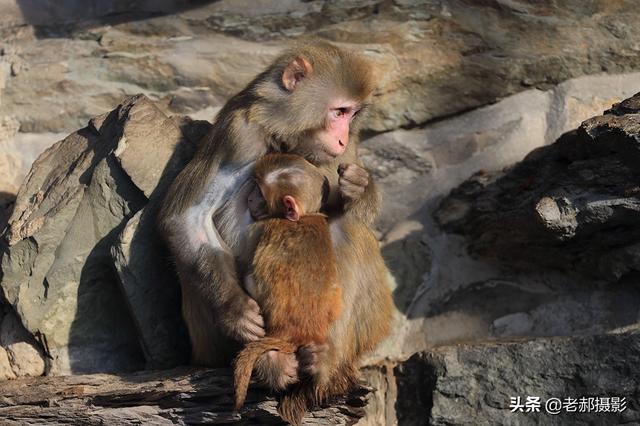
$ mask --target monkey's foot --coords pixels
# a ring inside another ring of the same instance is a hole
[[[296,353],[296,357],[299,365],[298,370],[301,374],[308,375],[315,375],[318,371],[318,365],[320,365],[322,360],[326,355],[328,350],[328,344],[318,344],[312,343],[300,347]]]
[[[255,370],[260,381],[273,390],[281,390],[298,381],[299,362],[295,354],[289,353],[285,353],[278,351],[269,351],[260,358],[256,363]]]

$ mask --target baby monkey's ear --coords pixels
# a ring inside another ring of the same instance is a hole
[[[294,221],[298,221],[300,218],[300,214],[299,207],[293,197],[289,195],[285,195],[283,198],[283,204],[285,208],[285,217],[289,220]]]

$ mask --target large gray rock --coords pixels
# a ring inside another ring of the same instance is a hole
[[[0,17],[23,16],[36,26],[7,24],[0,48],[0,190],[13,196],[36,156],[50,144],[85,124],[88,119],[111,109],[129,95],[144,93],[169,113],[210,120],[229,97],[239,91],[290,43],[307,38],[326,39],[363,52],[378,66],[380,84],[366,129],[370,135],[401,127],[413,129],[435,119],[451,116],[531,88],[548,89],[560,82],[585,74],[637,72],[638,68],[638,32],[632,30],[639,13],[631,0],[622,1],[615,8],[593,3],[584,8],[578,0],[544,4],[533,2],[384,1],[378,0],[340,2],[291,0],[221,1],[199,4],[168,0],[159,2],[135,1],[78,7],[81,2],[20,2],[4,0],[0,4]],[[548,142],[554,141],[561,129],[569,129],[578,124],[567,117],[588,118],[616,100],[619,87],[628,83],[630,77],[610,78],[609,82],[594,86],[586,79],[553,94],[566,103],[551,114],[555,127],[549,127]],[[181,11],[171,16],[156,16],[172,9]],[[48,16],[48,25],[42,25],[41,16]]]
[[[377,354],[379,359],[391,355],[401,357],[433,345],[505,336],[545,336],[599,333],[634,322],[640,303],[640,295],[631,287],[595,289],[585,284],[585,278],[551,270],[539,264],[526,270],[514,270],[512,261],[498,262],[468,253],[468,241],[462,236],[444,231],[432,217],[443,197],[474,174],[512,166],[533,150],[551,143],[564,132],[571,130],[574,123],[583,121],[610,105],[610,99],[618,102],[634,94],[640,86],[640,73],[623,76],[588,76],[570,80],[548,91],[531,90],[507,98],[495,104],[416,129],[387,132],[366,140],[360,147],[363,160],[373,173],[384,200],[381,217],[376,225],[382,236],[382,250],[396,281],[394,299],[402,317],[391,336]],[[518,247],[519,239],[510,239],[509,228],[501,235],[514,255],[526,251]],[[496,234],[502,230],[500,220],[493,223]],[[504,325],[508,318],[519,320],[518,324]]]
[[[8,33],[18,27],[26,25],[32,25],[45,27],[54,27],[64,25],[70,25],[102,18],[115,18],[132,17],[136,18],[174,11],[187,6],[191,3],[179,0],[119,0],[106,2],[98,0],[67,0],[63,2],[55,1],[11,0],[0,0],[0,35],[3,31]]]
[[[36,162],[19,192],[6,236],[9,246],[2,262],[4,295],[16,310],[25,327],[39,339],[50,358],[48,372],[52,374],[140,369],[146,361],[152,367],[175,365],[185,359],[185,336],[179,312],[179,288],[170,271],[162,269],[166,262],[145,256],[159,252],[154,239],[145,238],[143,244],[136,239],[138,234],[148,236],[153,228],[152,210],[140,212],[150,199],[153,203],[193,151],[193,146],[208,125],[181,119],[169,119],[145,97],[133,97],[110,113],[93,119],[90,124],[47,150]],[[132,256],[127,248],[133,244],[146,254],[142,257]],[[116,269],[111,253],[116,256]]]
[[[128,303],[139,332],[141,345],[146,357],[148,368],[164,368],[186,362],[188,350],[186,332],[181,319],[180,294],[175,275],[166,269],[170,256],[156,230],[156,216],[169,184],[193,154],[196,144],[210,127],[208,122],[194,122],[186,118],[168,118],[149,102],[145,100],[130,118],[138,125],[125,127],[119,147],[114,153],[122,168],[149,199],[148,205],[129,220],[110,250]]]
[[[380,87],[367,128],[376,132],[423,124],[435,118],[451,115],[493,102],[501,98],[533,87],[548,88],[570,78],[587,74],[629,72],[640,68],[638,49],[640,35],[633,29],[640,14],[633,0],[621,1],[615,8],[593,2],[586,7],[578,0],[555,3],[524,2],[420,1],[390,1],[374,0],[341,2],[290,0],[239,1],[223,0],[173,15],[111,25],[95,25],[71,33],[61,32],[59,24],[47,32],[58,37],[36,39],[27,26],[5,37],[18,53],[9,60],[12,70],[0,109],[0,116],[9,115],[19,118],[21,132],[69,132],[81,126],[89,118],[111,107],[126,94],[144,93],[167,104],[173,113],[208,114],[251,80],[288,42],[317,37],[361,50],[379,66]],[[119,11],[123,2],[113,2],[109,7],[81,8],[77,18]],[[148,9],[149,1],[126,2],[130,12],[167,10],[165,1]],[[61,9],[45,3],[45,9],[25,3],[24,12],[42,16],[50,9]],[[80,3],[70,1],[72,11]],[[50,113],[52,107],[56,109],[55,119]]]
[[[565,134],[554,144],[534,151],[520,163],[505,173],[480,173],[453,191],[443,202],[436,215],[445,229],[467,235],[470,250],[480,256],[495,258],[537,267],[541,265],[563,269],[570,265],[571,269],[613,282],[640,270],[640,230],[637,225],[640,215],[640,200],[636,183],[640,177],[640,94],[612,107],[603,115],[585,121],[577,130]]]
[[[395,369],[396,402],[395,408],[399,425],[483,425],[506,424],[510,425],[633,424],[640,422],[640,410],[636,402],[640,396],[637,380],[640,375],[640,332],[635,328],[622,333],[575,338],[542,339],[516,342],[450,346],[436,349],[430,352],[416,355]],[[625,398],[625,410],[621,412],[580,412],[579,399],[583,398]],[[522,404],[526,402],[527,396],[539,397],[541,402],[540,412],[511,412],[511,398],[520,397]],[[563,408],[557,416],[545,412],[545,402],[552,398],[558,398],[565,403],[567,398],[575,399],[576,412],[567,412]]]

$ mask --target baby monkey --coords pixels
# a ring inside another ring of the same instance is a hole
[[[235,393],[235,406],[238,410],[244,403],[252,372],[258,358],[271,351],[294,353],[307,344],[324,345],[332,322],[340,315],[342,307],[342,290],[338,282],[336,257],[327,218],[320,210],[329,190],[329,183],[319,170],[301,157],[288,154],[268,154],[258,161],[255,170],[256,189],[249,197],[249,207],[257,221],[251,225],[249,255],[253,252],[253,258],[247,260],[253,272],[245,282],[245,287],[261,308],[266,324],[266,337],[248,344],[236,357],[234,367]],[[307,395],[314,395],[314,377],[307,377],[296,385],[295,391],[280,402],[279,412],[286,421],[297,425],[307,409]],[[255,243],[255,251],[250,249]]]

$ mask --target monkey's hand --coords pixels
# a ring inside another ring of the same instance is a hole
[[[377,216],[381,202],[379,194],[371,177],[368,171],[356,164],[343,164],[339,164],[338,171],[339,178],[338,182],[340,195],[342,199],[344,213],[361,221],[366,224],[372,224]]]
[[[259,220],[263,219],[268,216],[266,202],[264,198],[258,185],[254,185],[253,190],[249,193],[247,201],[248,208],[253,219],[255,220]]]
[[[240,301],[235,310],[227,311],[227,317],[224,322],[226,328],[235,339],[243,343],[257,340],[265,336],[264,321],[258,303],[253,299],[244,295],[244,300]]]
[[[338,170],[339,179],[338,181],[340,194],[345,204],[345,205],[361,198],[369,184],[369,172],[363,168],[355,164],[346,164],[344,163],[339,165]]]
[[[322,362],[327,354],[328,348],[328,344],[318,344],[312,343],[300,347],[296,353],[297,361],[298,359],[298,371],[305,375],[315,375],[318,371],[318,367]]]

